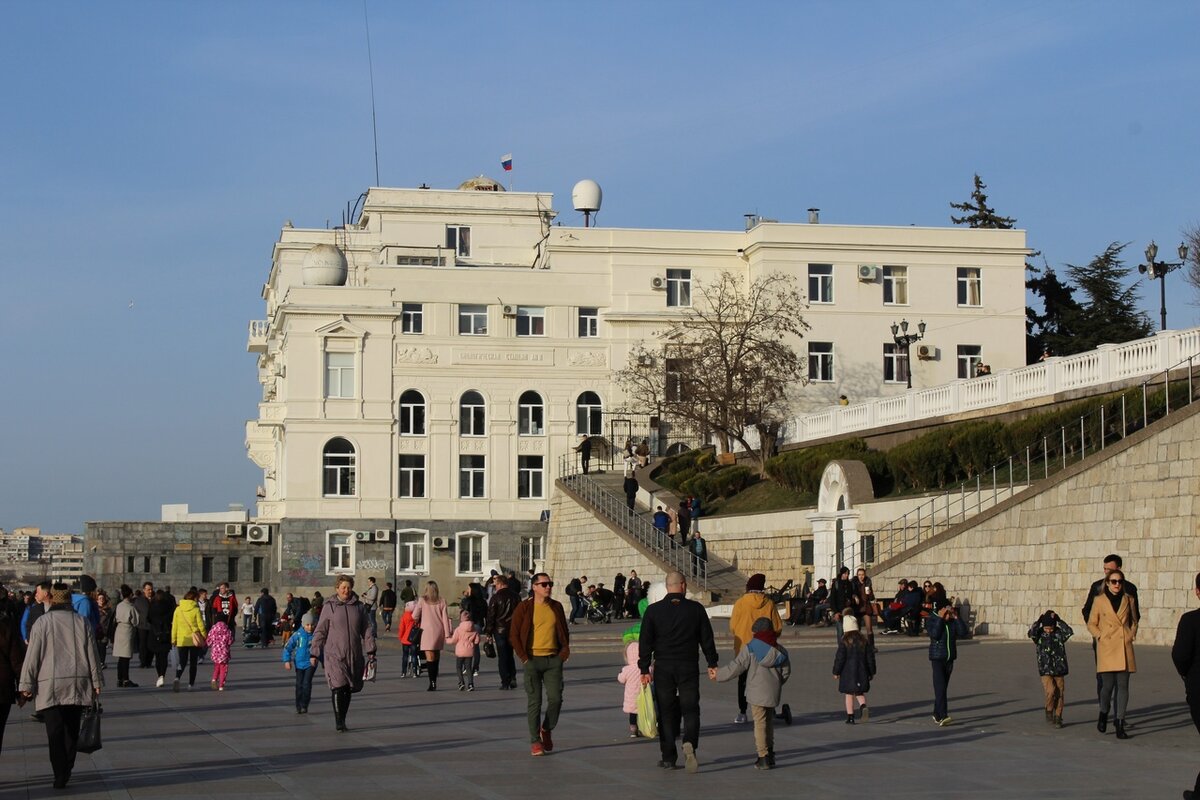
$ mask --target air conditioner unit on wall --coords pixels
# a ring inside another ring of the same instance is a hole
[[[658,290],[665,289],[666,285],[666,280],[661,276],[653,276],[651,282],[651,288]]]
[[[374,536],[374,541],[379,542],[391,542],[392,531],[383,529],[376,529]]]
[[[644,367],[648,367],[653,366],[654,360],[653,356],[649,354],[643,354],[638,357],[637,361],[638,365]]]
[[[372,535],[370,531],[362,531],[355,531],[355,540],[359,542],[370,542],[372,539]]]
[[[226,538],[241,537],[245,536],[245,525],[238,523],[230,523],[225,525],[225,534]]]
[[[449,537],[437,536],[432,538],[432,549],[443,550],[449,549],[451,545],[451,540]]]
[[[271,538],[272,526],[268,525],[250,525],[246,530],[246,537],[249,542],[257,544],[265,544],[269,543]]]
[[[921,345],[917,347],[917,356],[919,360],[936,360],[939,354],[938,348],[931,345]]]
[[[515,317],[517,314],[517,306],[508,304],[502,305],[502,310],[503,316],[510,317]]]
[[[873,282],[877,279],[879,271],[878,266],[872,265],[859,265],[858,270],[858,280],[862,282]]]

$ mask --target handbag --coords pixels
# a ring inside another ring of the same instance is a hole
[[[193,647],[200,648],[206,648],[207,643],[205,634],[197,630],[193,630],[191,638]]]
[[[420,645],[423,632],[422,628],[414,624],[414,626],[410,629],[408,637],[412,647],[413,646],[419,647]]]
[[[658,737],[658,726],[653,696],[649,685],[643,685],[639,691],[637,699],[637,722],[638,732],[644,737],[653,739]]]
[[[85,708],[82,714],[79,735],[76,746],[76,750],[82,753],[89,754],[102,749],[101,728],[101,719],[102,709],[98,700],[94,700],[91,706]]]
[[[496,658],[497,654],[496,648],[493,640],[489,638],[482,643],[482,651],[485,656],[489,658]]]
[[[369,660],[366,664],[363,676],[363,680],[373,682],[376,680],[377,666],[375,660]]]

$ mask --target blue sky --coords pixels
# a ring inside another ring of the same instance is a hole
[[[596,3],[385,3],[368,0],[377,102],[382,185],[451,187],[478,173],[500,176],[499,156],[513,152],[515,189],[553,191],[564,223],[579,224],[568,195],[576,179],[594,177],[606,192],[599,223],[607,226],[738,229],[746,212],[797,222],[815,205],[827,223],[948,225],[948,202],[968,197],[973,172],[982,174],[996,209],[1017,219],[1052,266],[1086,262],[1112,241],[1128,241],[1132,264],[1152,237],[1171,256],[1185,226],[1199,222],[1197,148],[1200,6],[1194,3]],[[220,510],[232,501],[252,504],[261,473],[244,456],[244,426],[259,398],[254,358],[245,352],[247,321],[264,316],[259,292],[282,221],[322,227],[375,180],[362,3],[115,2],[10,4],[0,36],[0,204],[6,237],[0,252],[0,327],[7,352],[1,401],[0,526],[81,532],[85,520],[157,519],[162,502],[188,502],[194,510]],[[1168,278],[1170,327],[1200,325],[1196,297],[1176,273]],[[1157,322],[1157,285],[1143,285],[1143,305]]]

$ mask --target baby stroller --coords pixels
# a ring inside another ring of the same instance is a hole
[[[253,648],[261,644],[262,639],[261,630],[257,622],[252,620],[244,630],[242,641],[244,647],[249,648]]]
[[[593,624],[602,623],[606,624],[612,622],[612,612],[610,604],[601,604],[597,599],[590,599],[587,604],[585,615],[587,622]]]

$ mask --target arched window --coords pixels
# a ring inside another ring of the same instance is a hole
[[[485,436],[486,411],[484,400],[479,392],[473,390],[463,393],[460,400],[460,436]]]
[[[576,402],[577,422],[577,433],[592,436],[602,435],[603,428],[602,421],[602,405],[600,399],[596,393],[587,391],[580,394]]]
[[[519,401],[518,421],[519,425],[519,435],[528,436],[544,435],[545,431],[544,424],[544,403],[540,394],[531,390],[521,394]]]
[[[403,392],[400,398],[399,415],[399,422],[400,436],[422,436],[426,434],[426,411],[425,400],[421,393],[412,389]]]
[[[328,441],[323,450],[323,492],[326,497],[349,497],[356,495],[356,453],[353,445],[344,438],[337,437]]]

